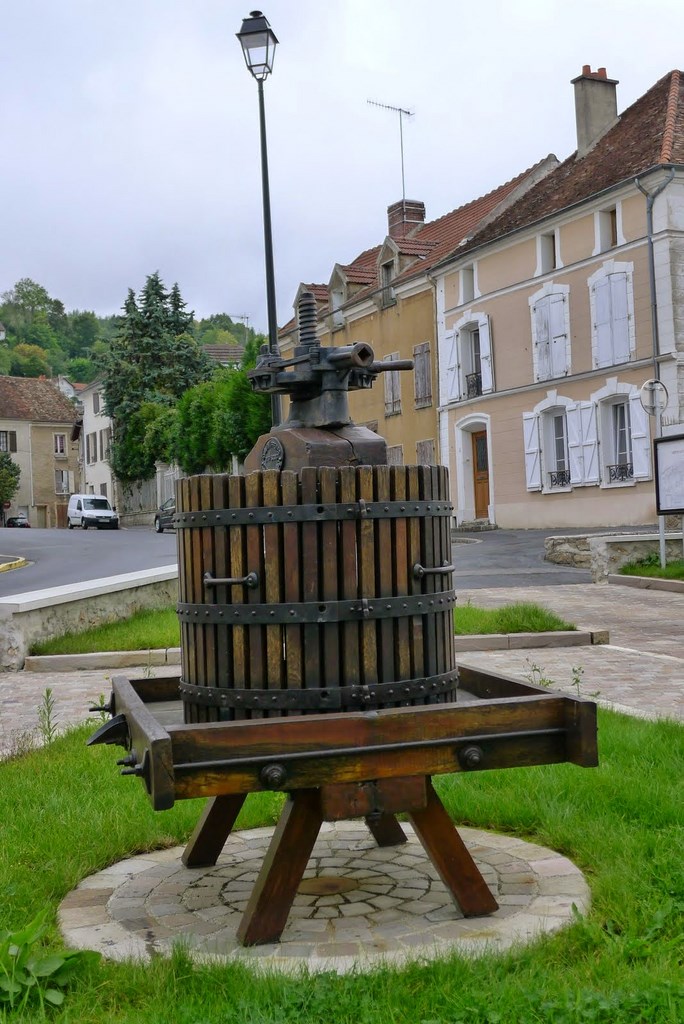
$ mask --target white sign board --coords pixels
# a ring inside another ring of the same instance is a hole
[[[658,515],[680,514],[684,515],[684,434],[669,436],[665,436],[655,439],[654,444],[656,479],[656,509]]]

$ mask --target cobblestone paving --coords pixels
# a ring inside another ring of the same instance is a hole
[[[198,958],[238,959],[260,967],[289,971],[305,966],[311,971],[333,970],[339,973],[387,962],[398,965],[412,959],[432,959],[455,950],[470,954],[501,950],[566,926],[573,918],[573,904],[581,913],[589,909],[590,891],[580,871],[566,858],[545,848],[517,839],[466,828],[459,830],[500,906],[492,916],[464,920],[409,826],[403,825],[409,840],[404,846],[378,849],[364,825],[356,821],[324,824],[304,877],[324,877],[343,892],[315,895],[299,892],[280,942],[245,949],[236,942],[236,931],[273,829],[252,829],[231,835],[215,868],[187,869],[181,864],[182,847],[131,858],[86,879],[62,903],[58,917],[65,940],[73,947],[95,949],[112,959],[148,959],[180,942]]]
[[[481,607],[490,608],[521,600],[539,603],[581,628],[608,629],[611,644],[585,647],[459,653],[458,659],[461,663],[511,675],[537,683],[541,677],[570,692],[579,694],[595,699],[597,703],[625,713],[647,718],[668,717],[684,720],[684,595],[667,592],[652,592],[614,585],[601,586],[592,584],[555,587],[491,588],[457,592],[460,604],[469,601]]]

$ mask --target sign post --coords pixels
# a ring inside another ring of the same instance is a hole
[[[658,378],[651,378],[644,383],[640,390],[640,403],[649,416],[654,416],[656,420],[656,427],[654,445],[654,453],[656,450],[655,446],[662,435],[662,414],[668,403],[669,395],[666,386]],[[664,517],[657,508],[658,516],[660,565],[664,568],[666,563],[665,525]],[[657,502],[657,484],[656,486],[656,504]]]

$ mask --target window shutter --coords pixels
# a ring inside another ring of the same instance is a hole
[[[612,365],[611,300],[610,282],[608,278],[601,278],[593,284],[594,297],[595,333],[595,345],[594,360],[596,368]]]
[[[564,294],[556,293],[549,296],[549,347],[550,375],[555,378],[566,375],[569,371],[567,351],[566,308],[566,298]]]
[[[75,489],[75,479],[73,471],[68,471],[68,483],[69,493],[73,493]]]
[[[423,343],[413,348],[415,369],[414,382],[415,403],[417,407],[424,407],[432,404],[432,396],[430,354],[430,348],[429,343]]]
[[[442,397],[442,405],[459,397],[458,388],[458,364],[457,349],[458,331],[450,331],[445,336],[445,343],[444,347],[446,358],[445,357],[444,381]]]
[[[584,402],[579,404],[581,445],[582,449],[582,475],[584,484],[596,484],[600,482],[600,472],[598,456],[597,407],[593,402]]]
[[[401,413],[400,386],[401,388],[399,371],[388,370],[384,372],[385,396],[385,416]],[[393,353],[384,360],[390,362],[398,359],[398,353]]]
[[[583,476],[582,443],[580,409],[576,403],[566,408],[567,437],[571,484],[578,485],[584,483]]]
[[[17,438],[16,431],[9,431],[9,453],[17,452]]]
[[[479,324],[480,353],[482,394],[491,393],[494,389],[491,338],[489,317],[487,315]]]
[[[612,336],[613,362],[617,364],[629,361],[631,354],[630,347],[628,301],[628,286],[627,273],[614,273],[609,276],[612,319]]]
[[[528,490],[541,490],[541,466],[540,457],[541,451],[539,431],[539,416],[535,413],[523,413],[524,443],[526,483]]]
[[[545,296],[537,302],[533,309],[533,313],[535,320],[536,344],[536,364],[538,380],[546,380],[551,376],[550,343],[549,306],[549,296]]]
[[[651,475],[650,453],[651,447],[649,417],[641,405],[639,393],[635,392],[629,396],[631,436],[633,472],[635,479],[650,479]]]

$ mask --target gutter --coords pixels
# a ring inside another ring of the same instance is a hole
[[[653,375],[655,380],[660,380],[660,368],[659,359],[660,353],[654,249],[653,236],[653,209],[656,199],[664,190],[674,177],[676,170],[671,166],[669,175],[652,193],[645,190],[637,176],[633,182],[646,199],[648,256],[653,348]],[[661,567],[665,568],[666,562],[665,521],[664,516],[658,516],[659,530],[659,553]],[[656,439],[662,435],[662,411],[656,402],[655,413],[656,429],[655,433]]]
[[[658,358],[660,354],[659,347],[659,338],[656,285],[653,234],[653,209],[656,199],[673,179],[675,174],[675,167],[671,165],[669,175],[653,192],[648,192],[642,185],[638,176],[634,178],[634,183],[639,190],[646,198],[647,228],[647,237],[649,260],[649,274],[653,347],[653,368],[654,378],[660,380]]]

